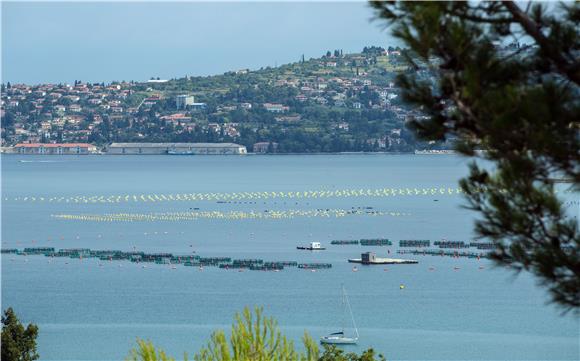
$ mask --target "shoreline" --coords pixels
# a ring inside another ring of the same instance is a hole
[[[310,153],[306,152],[302,153],[258,153],[236,154],[207,154],[185,155],[159,154],[119,154],[101,153],[79,154],[26,154],[7,152],[1,152],[2,157],[6,155],[14,156],[18,155],[23,156],[97,156],[128,156],[132,157],[139,156],[174,156],[172,157],[179,156],[183,157],[186,156],[194,157],[205,156],[275,156],[298,155],[310,155],[314,156],[327,155],[411,155],[424,156],[435,155],[439,156],[446,155],[461,155],[454,151],[437,152],[429,153],[418,153],[414,152],[320,152]]]

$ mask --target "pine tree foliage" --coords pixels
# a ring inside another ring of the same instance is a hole
[[[139,339],[137,341],[138,347],[132,350],[130,356],[125,359],[128,361],[175,361],[174,358],[170,357],[161,349],[156,349],[152,342]],[[187,361],[187,356],[183,359]]]
[[[376,352],[372,349],[365,350],[361,355],[351,352],[347,352],[333,345],[325,345],[323,355],[319,359],[319,361],[385,361],[384,356],[380,355],[376,356]]]
[[[303,337],[305,352],[296,351],[294,344],[285,337],[278,328],[277,322],[273,318],[264,316],[262,308],[256,307],[253,313],[247,306],[241,314],[236,314],[235,321],[231,331],[231,337],[228,341],[223,331],[219,330],[213,333],[206,347],[202,348],[199,353],[195,355],[194,360],[199,361],[225,361],[244,360],[267,361],[310,361],[317,360],[319,351],[317,345],[311,337],[305,333]]]
[[[460,183],[465,192],[469,208],[479,213],[475,226],[478,235],[494,241],[499,245],[493,256],[497,264],[519,271],[530,271],[550,292],[552,301],[561,306],[564,312],[580,310],[580,238],[578,224],[578,211],[567,208],[557,191],[578,192],[580,176],[580,8],[579,2],[553,3],[526,3],[506,1],[472,2],[388,2],[370,1],[377,15],[408,48],[409,71],[398,78],[406,100],[420,106],[427,116],[409,121],[409,125],[422,140],[456,139],[456,149],[466,155],[482,158],[492,163],[491,168],[476,160],[471,164],[469,176]],[[422,70],[434,72],[438,80],[435,84],[422,80],[418,75]],[[566,189],[557,181],[565,181]]]
[[[29,324],[25,329],[13,310],[10,306],[4,313],[2,317],[1,350],[1,361],[31,361],[39,358],[36,349],[36,339],[38,335],[38,327],[33,324]]]
[[[208,343],[193,358],[197,361],[235,361],[240,360],[263,361],[316,361],[319,357],[319,349],[317,344],[306,332],[303,337],[303,351],[297,350],[293,342],[281,333],[275,319],[271,317],[265,317],[261,307],[256,307],[253,313],[247,306],[241,314],[236,314],[235,322],[232,326],[231,335],[229,341],[223,329],[213,332]],[[138,340],[137,348],[132,349],[127,361],[174,361],[172,357],[167,356],[163,350],[157,348],[150,342]],[[187,353],[183,359],[187,361]]]

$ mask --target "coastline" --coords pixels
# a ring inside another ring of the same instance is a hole
[[[310,155],[314,156],[325,155],[413,155],[424,156],[435,155],[439,156],[446,155],[458,155],[460,154],[454,151],[419,153],[417,151],[401,152],[312,152],[272,153],[258,153],[236,154],[208,154],[186,155],[158,154],[112,154],[104,152],[102,153],[78,154],[24,154],[13,152],[0,151],[1,156],[7,155],[38,156],[84,156],[149,156],[153,155],[176,156],[192,156],[196,157],[203,156],[274,156],[297,155]]]

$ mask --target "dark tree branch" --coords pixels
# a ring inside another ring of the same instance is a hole
[[[529,17],[526,13],[521,10],[515,2],[508,0],[503,0],[503,4],[513,16],[515,20],[519,23],[529,36],[531,36],[550,58],[558,70],[578,85],[580,85],[580,72],[578,71],[579,63],[577,62],[570,64],[562,55],[559,51],[555,51],[553,46],[550,41],[540,30],[540,26]]]

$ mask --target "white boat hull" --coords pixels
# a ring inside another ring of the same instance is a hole
[[[358,338],[343,337],[337,336],[325,336],[320,339],[321,344],[356,344],[358,340]]]

